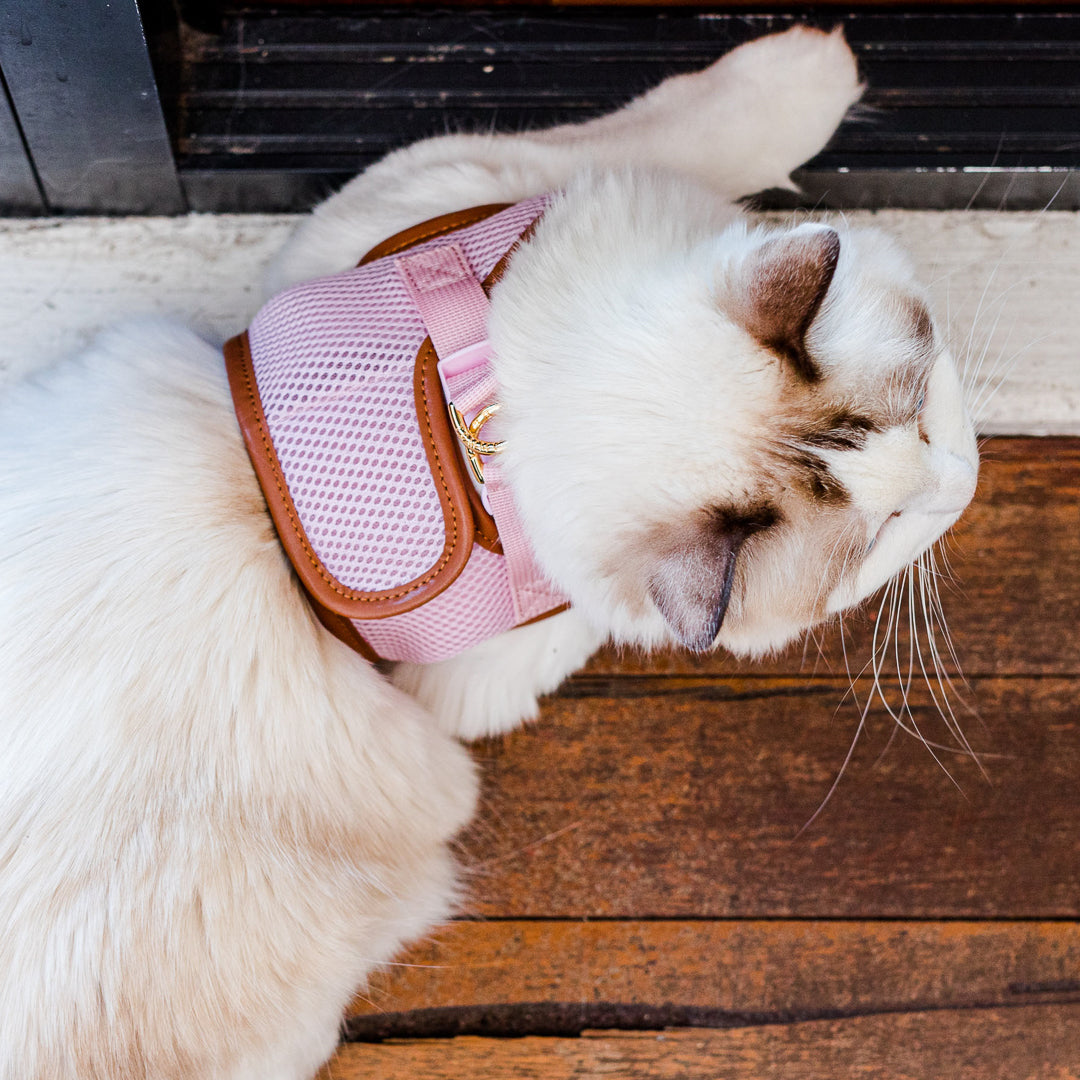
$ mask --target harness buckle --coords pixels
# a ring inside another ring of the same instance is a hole
[[[481,455],[486,456],[500,454],[504,449],[505,445],[504,441],[487,441],[479,438],[480,432],[487,422],[499,412],[501,405],[497,402],[491,403],[479,411],[470,423],[466,423],[464,416],[451,400],[448,405],[449,416],[454,430],[462,444],[472,473],[479,485],[484,483],[483,465]]]

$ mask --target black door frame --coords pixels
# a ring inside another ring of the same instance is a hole
[[[0,107],[0,210],[10,213],[176,214],[187,210],[177,170],[137,0],[5,0],[0,7],[0,67],[6,94]]]

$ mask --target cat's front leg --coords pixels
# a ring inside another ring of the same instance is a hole
[[[448,660],[431,664],[398,663],[391,680],[430,711],[444,731],[469,740],[506,731],[537,716],[540,696],[557,688],[567,676],[582,666],[603,642],[605,635],[591,626],[574,609],[500,635]]]
[[[732,198],[768,188],[790,186],[790,173],[821,150],[862,92],[856,61],[839,28],[830,33],[797,25],[786,32],[765,36],[741,45],[701,71],[670,78],[622,110],[575,127],[556,128],[547,137],[592,144],[594,160],[610,165],[631,164],[668,168],[688,175]]]
[[[562,187],[582,169],[639,167],[680,171],[731,199],[770,187],[788,185],[791,171],[821,150],[861,91],[856,62],[841,33],[798,27],[743,44],[700,72],[672,77],[621,109],[590,121],[520,134],[450,135],[427,139],[394,152],[365,171],[308,216],[267,270],[266,295],[304,280],[349,269],[374,245],[393,233],[437,215],[486,203],[513,202]]]

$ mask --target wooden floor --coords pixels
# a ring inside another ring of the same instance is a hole
[[[871,709],[839,787],[815,819],[852,742],[869,688],[863,678],[852,700],[838,634],[756,668],[718,657],[602,655],[551,698],[534,728],[475,747],[487,777],[481,818],[460,844],[471,895],[463,917],[402,957],[354,1003],[345,1042],[324,1075],[333,1078],[616,1077],[771,1078],[898,1077],[988,1080],[1080,1076],[1080,440],[1001,438],[987,443],[979,494],[950,546],[955,582],[943,588],[944,605],[968,683],[949,692],[958,719],[980,760],[926,746],[896,728],[881,703]],[[909,720],[932,742],[953,742],[921,674],[916,661]],[[869,658],[874,608],[848,625],[845,645],[853,672]],[[895,703],[900,688],[895,655],[883,685]],[[901,634],[899,670],[908,671],[908,640]]]

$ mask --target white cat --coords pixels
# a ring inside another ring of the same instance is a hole
[[[956,373],[903,260],[880,235],[810,226],[770,233],[749,227],[731,199],[779,183],[822,146],[861,89],[843,37],[798,29],[743,46],[700,74],[675,78],[611,117],[529,136],[446,136],[391,154],[318,209],[291,240],[272,273],[272,288],[350,267],[376,241],[436,214],[562,189],[493,292],[490,327],[503,406],[506,471],[538,561],[572,602],[571,610],[430,666],[399,665],[389,682],[317,623],[284,558],[237,429],[218,350],[167,324],[116,330],[83,355],[11,389],[0,408],[0,1080],[305,1079],[333,1052],[343,1008],[371,968],[449,913],[456,895],[446,843],[469,818],[476,798],[473,768],[452,734],[470,737],[516,725],[606,638],[652,646],[673,642],[761,654],[869,594],[945,531],[972,497],[978,460]]]

